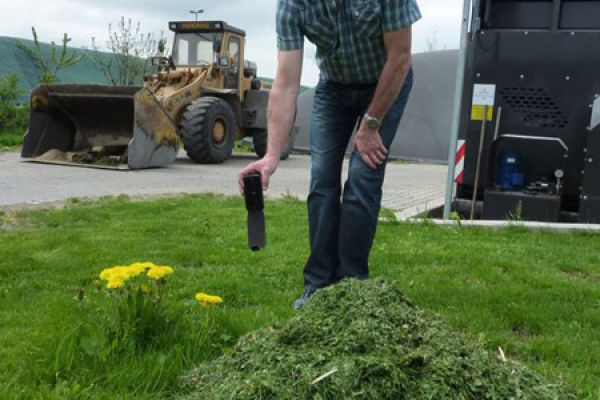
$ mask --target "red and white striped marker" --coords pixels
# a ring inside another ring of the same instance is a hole
[[[456,155],[455,172],[454,177],[456,183],[462,184],[464,180],[464,169],[466,145],[466,140],[458,140],[457,150]]]

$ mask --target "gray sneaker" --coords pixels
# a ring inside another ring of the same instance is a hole
[[[302,296],[295,301],[292,306],[295,310],[298,310],[302,308],[310,299],[315,293],[317,289],[305,289],[305,290]]]

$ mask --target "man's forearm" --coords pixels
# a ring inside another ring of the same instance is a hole
[[[383,120],[399,94],[404,83],[411,66],[411,56],[408,54],[396,59],[389,59],[386,63],[383,69],[372,101],[367,111],[369,115],[377,117],[379,120]]]
[[[297,104],[298,88],[296,85],[279,85],[276,83],[270,92],[268,108],[268,148],[266,158],[279,160],[281,154],[289,141],[293,126]]]

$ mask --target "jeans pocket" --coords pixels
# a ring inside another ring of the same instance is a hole
[[[382,34],[381,24],[382,10],[380,3],[375,0],[352,0],[351,7],[353,28],[356,34],[364,38],[368,38]]]

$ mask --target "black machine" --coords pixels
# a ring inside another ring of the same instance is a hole
[[[515,217],[525,220],[562,222],[600,223],[600,0],[474,0],[470,35],[468,43],[464,92],[461,105],[460,139],[465,140],[464,172],[458,182],[455,209],[467,215],[473,209],[478,217],[486,219],[505,219]],[[481,105],[482,92],[492,99],[492,104]],[[480,140],[483,136],[483,145],[480,152]]]
[[[264,203],[261,174],[252,174],[244,177],[244,192],[246,208],[248,213],[247,220],[248,242],[249,247],[255,252],[266,246],[266,239],[264,215]]]

